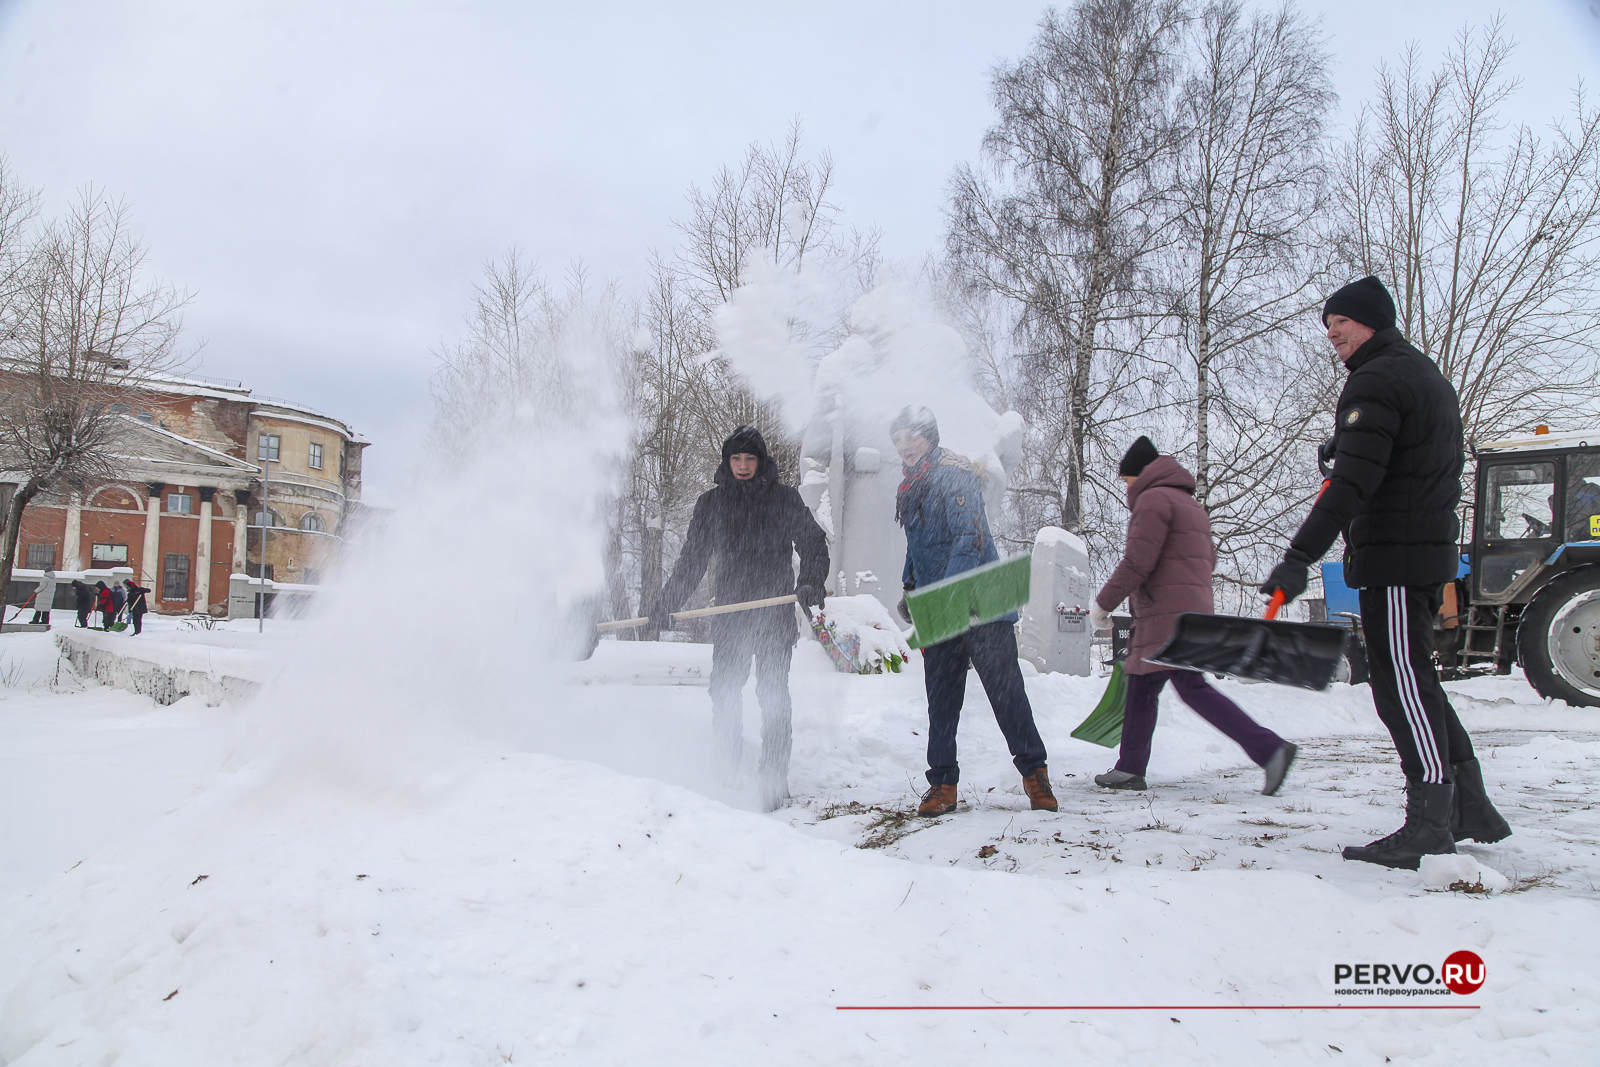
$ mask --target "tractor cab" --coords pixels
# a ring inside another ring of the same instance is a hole
[[[1471,538],[1463,555],[1471,571],[1454,585],[1455,616],[1442,619],[1438,645],[1443,671],[1456,676],[1486,672],[1509,673],[1512,662],[1521,664],[1530,682],[1544,696],[1600,707],[1600,430],[1539,433],[1477,445],[1474,490],[1462,531]]]
[[[1542,585],[1561,572],[1587,563],[1600,562],[1600,429],[1579,433],[1547,433],[1492,442],[1478,447],[1475,504],[1470,555],[1472,566],[1472,602],[1482,604],[1526,604]]]

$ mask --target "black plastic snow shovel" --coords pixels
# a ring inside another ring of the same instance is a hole
[[[1262,619],[1185,612],[1179,615],[1171,638],[1149,661],[1163,666],[1191,669],[1319,691],[1327,688],[1343,655],[1348,632],[1340,627],[1275,620],[1284,599],[1281,591],[1275,593]]]

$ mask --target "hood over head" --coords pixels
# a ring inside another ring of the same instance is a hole
[[[740,425],[724,442],[722,448],[722,459],[714,478],[714,484],[739,486],[771,483],[777,480],[777,466],[768,451],[763,435],[752,425]],[[732,455],[741,453],[756,455],[760,461],[756,474],[747,482],[742,482],[733,475],[730,462]]]
[[[1193,495],[1196,488],[1196,478],[1172,456],[1161,455],[1150,462],[1127,491],[1129,506],[1133,505],[1139,495],[1147,489],[1162,487],[1175,488]]]

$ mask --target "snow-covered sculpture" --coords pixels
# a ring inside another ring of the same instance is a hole
[[[906,538],[893,517],[902,468],[889,436],[890,421],[906,405],[926,405],[938,419],[941,445],[969,458],[980,473],[992,529],[998,529],[1009,478],[1020,462],[1024,422],[1017,413],[996,414],[974,388],[964,343],[952,328],[931,322],[912,293],[898,286],[883,286],[861,297],[852,308],[849,337],[816,365],[810,411],[802,441],[801,494],[829,535],[834,593],[843,596],[870,594],[891,609],[900,599]]]

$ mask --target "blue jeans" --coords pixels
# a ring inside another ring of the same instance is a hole
[[[1012,622],[1001,620],[972,628],[960,636],[924,649],[929,722],[927,778],[931,785],[956,784],[959,780],[956,737],[964,697],[968,665],[976,669],[1018,772],[1025,776],[1047,763],[1047,753],[1036,727],[1018,663],[1017,646]]]

